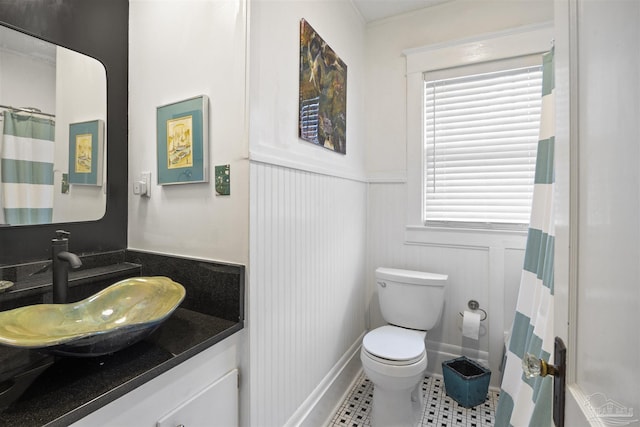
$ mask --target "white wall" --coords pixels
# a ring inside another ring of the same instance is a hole
[[[133,249],[248,265],[249,249],[249,173],[246,106],[246,62],[247,6],[245,0],[130,0],[129,82],[129,147],[128,248]],[[156,107],[199,95],[207,95],[209,99],[209,183],[157,186],[156,139]],[[247,333],[244,329],[237,338],[239,347],[237,365],[240,371],[240,411],[246,411],[250,402],[244,397],[249,392],[246,381]],[[231,195],[216,196],[214,184],[214,166],[230,164]],[[150,199],[133,195],[132,184],[144,170],[152,173]]]
[[[252,2],[251,17],[251,96],[250,109],[251,113],[250,146],[252,160],[262,161],[327,174],[359,179],[364,179],[364,159],[368,144],[364,137],[364,77],[367,72],[364,61],[364,25],[359,15],[348,0],[328,1],[324,0],[292,1],[259,0]],[[298,138],[298,94],[300,35],[300,21],[303,17],[347,65],[347,122],[346,155],[341,155]]]
[[[50,51],[50,57],[44,56],[40,57],[30,56],[7,49],[0,49],[0,65],[2,69],[0,76],[0,104],[16,107],[35,107],[46,113],[55,114],[56,103],[56,75],[55,48],[52,44]]]
[[[369,325],[374,328],[383,322],[378,312],[373,271],[379,266],[415,269],[447,274],[450,278],[443,317],[439,325],[428,333],[429,371],[439,372],[442,360],[462,354],[488,360],[492,375],[491,385],[498,386],[500,379],[499,366],[501,359],[505,331],[509,330],[513,318],[524,254],[525,235],[448,232],[433,233],[425,237],[422,230],[407,230],[407,132],[405,58],[402,50],[437,44],[444,45],[458,40],[553,20],[553,1],[488,1],[476,2],[457,0],[413,13],[373,23],[368,26],[366,35],[367,63],[365,101],[367,106],[365,136],[367,141],[366,166],[371,182],[369,186],[367,282],[370,317]],[[476,341],[462,337],[459,312],[464,310],[469,299],[476,299],[490,316],[482,325],[480,340]]]
[[[131,184],[129,189],[128,246],[133,249],[248,264],[248,171],[245,110],[245,91],[246,13],[244,0],[188,1],[162,0],[132,0],[130,4],[129,99],[129,180],[130,184],[143,171],[152,171],[151,198],[133,196]],[[156,107],[203,94],[209,96],[209,183],[157,186],[156,147]],[[230,164],[231,196],[215,196],[213,166]]]
[[[375,177],[403,173],[406,169],[406,101],[405,58],[401,52],[406,49],[438,44],[537,23],[553,21],[553,0],[519,0],[515,1],[493,0],[453,0],[446,3],[389,19],[375,22],[368,26],[366,37],[366,106],[366,167],[369,175]]]
[[[251,3],[250,107],[251,111],[251,201],[249,317],[250,339],[250,418],[242,420],[244,425],[276,426],[293,425],[309,420],[305,418],[351,356],[355,356],[365,327],[364,277],[366,226],[366,183],[364,179],[364,155],[366,144],[364,137],[364,24],[349,0],[334,1],[256,1]],[[297,137],[300,18],[305,18],[347,65],[347,155],[342,155],[301,140]]]
[[[250,338],[250,349],[240,353],[242,425],[278,425],[303,419],[334,375],[336,367],[364,332],[364,283],[366,183],[362,181],[364,168],[362,81],[364,58],[364,26],[350,2],[251,2],[251,156],[251,264],[249,260],[249,172],[245,109],[245,10],[243,1],[130,1],[129,182],[144,170],[156,174],[155,107],[202,93],[210,97],[210,165],[231,163],[231,197],[215,197],[212,184],[152,187],[150,200],[129,194],[129,248],[242,263],[249,266],[246,330]],[[305,17],[349,66],[347,153],[345,157],[297,139],[299,19]],[[293,169],[306,166],[313,173]]]
[[[356,181],[261,163],[251,163],[251,255],[248,321],[250,337],[249,419],[244,419],[243,425],[266,426],[297,425],[306,415],[357,349],[365,328],[365,289],[364,285],[366,185]]]
[[[64,222],[94,220],[100,219],[105,214],[106,200],[106,189],[104,185],[106,181],[106,145],[108,138],[106,131],[107,80],[105,67],[95,59],[64,48],[57,47],[56,52],[56,146],[54,168],[54,197],[53,222]],[[62,173],[69,173],[69,124],[95,120],[104,120],[104,142],[101,155],[102,173],[99,182],[99,186],[71,185],[67,194],[61,194]]]

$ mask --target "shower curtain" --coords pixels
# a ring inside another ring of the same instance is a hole
[[[0,154],[0,184],[2,188],[2,203],[5,223],[13,225],[47,223],[52,222],[53,204],[53,177],[55,124],[53,120],[34,116],[30,114],[22,114],[9,111],[5,111],[3,115],[4,123],[3,127],[2,150]]]
[[[530,353],[541,359],[552,363],[554,340],[553,307],[554,279],[554,228],[553,205],[554,179],[554,118],[555,114],[553,93],[554,85],[554,54],[553,50],[543,56],[543,83],[541,121],[535,173],[535,183],[531,216],[515,317],[507,347],[499,402],[496,412],[496,426],[552,426],[552,396],[553,380],[551,376],[528,379],[523,375],[522,360],[526,353]]]

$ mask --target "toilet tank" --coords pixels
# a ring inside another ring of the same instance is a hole
[[[376,271],[376,280],[380,306],[382,315],[386,322],[398,326],[421,330],[430,330],[436,325],[442,314],[445,295],[445,287],[448,277],[447,275],[379,267]]]

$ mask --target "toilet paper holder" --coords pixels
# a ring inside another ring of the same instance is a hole
[[[483,321],[487,319],[487,313],[484,309],[480,309],[479,302],[475,300],[469,300],[467,305],[470,310],[476,311],[476,310],[480,311],[484,314],[483,315],[479,321]],[[461,312],[459,312],[460,316],[464,317],[464,314]]]

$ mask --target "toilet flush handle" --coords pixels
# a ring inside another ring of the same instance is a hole
[[[383,288],[387,287],[386,286],[386,282],[382,282],[382,281],[377,283]]]

